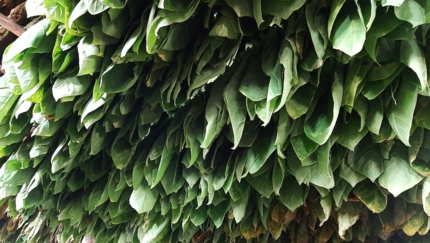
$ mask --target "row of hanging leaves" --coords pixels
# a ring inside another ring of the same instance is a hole
[[[2,58],[5,74],[0,80],[0,203],[12,219],[3,225],[0,235],[1,242],[79,242],[89,236],[99,242],[243,242],[250,240],[257,242],[428,242],[430,225],[430,93],[427,70],[429,64],[430,4],[425,0],[289,0],[165,0],[153,1],[123,0],[46,0],[27,2],[28,15],[47,15],[44,19],[29,29],[7,49]]]

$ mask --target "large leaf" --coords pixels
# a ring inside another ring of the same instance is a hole
[[[56,80],[52,88],[53,96],[54,97],[56,101],[63,98],[68,98],[73,97],[84,94],[91,84],[91,80],[89,76],[80,76],[82,77],[77,77],[63,78],[65,79],[60,78]]]
[[[414,0],[404,0],[402,4],[394,9],[397,18],[407,21],[412,24],[413,27],[424,24],[426,21],[426,17],[425,10],[420,4],[420,3]]]
[[[339,237],[344,238],[347,230],[353,225],[355,224],[355,223],[359,218],[360,207],[359,204],[352,202],[347,202],[342,205],[342,206],[338,211],[337,219],[339,224]]]
[[[223,95],[227,110],[229,114],[231,124],[234,136],[234,145],[233,149],[237,147],[241,138],[244,127],[246,116],[246,107],[245,98],[239,92],[239,88],[240,82],[245,74],[246,68],[250,61],[244,60],[240,65],[237,70],[231,78],[230,82],[227,85],[224,90]]]
[[[384,169],[384,160],[377,145],[372,143],[369,139],[364,139],[358,146],[356,152],[349,152],[347,158],[347,162],[349,166],[356,171],[364,175],[368,178],[373,182],[383,173]]]
[[[257,138],[257,144],[261,144],[258,146],[254,146],[248,151],[246,161],[245,167],[247,171],[251,174],[253,174],[260,170],[272,153],[276,150],[276,146],[274,145],[275,139],[274,132],[269,129],[263,130],[260,134],[262,135]]]
[[[331,35],[332,40],[333,44],[333,48],[340,50],[347,54],[351,56],[355,55],[361,51],[364,45],[366,34],[366,29],[365,25],[360,17],[358,12],[356,8],[353,4],[346,4],[342,9],[336,19],[334,23],[333,28]]]
[[[287,176],[281,188],[280,192],[280,196],[279,198],[282,203],[293,212],[296,209],[304,203],[304,199],[307,193],[305,190],[303,185],[299,185],[293,176]],[[286,192],[290,192],[291,193],[286,193]]]
[[[155,190],[151,190],[149,186],[145,183],[142,183],[137,189],[133,190],[129,200],[131,207],[135,209],[139,214],[143,213],[148,212],[153,209],[157,201],[158,196],[159,192]]]
[[[411,188],[417,184],[421,181],[423,177],[418,174],[410,167],[408,162],[397,154],[393,154],[389,160],[385,161],[384,166],[384,170],[383,174],[379,177],[378,181],[381,186],[385,188],[391,193],[395,196],[397,196],[401,193]]]
[[[354,195],[358,198],[374,213],[380,213],[386,208],[387,204],[387,196],[383,191],[379,189],[377,185],[369,182],[370,181],[365,181],[361,183],[360,183],[355,187],[353,191]]]
[[[212,88],[210,97],[207,104],[206,109],[205,116],[207,124],[206,126],[205,137],[201,145],[202,148],[208,148],[214,140],[219,134],[222,130],[228,118],[227,114],[227,110],[225,106],[224,101],[221,94],[225,87],[225,84],[221,83],[220,81],[216,83],[215,87]]]
[[[343,73],[339,66],[335,68],[333,75],[334,80],[331,89],[331,95],[328,95],[321,105],[323,105],[313,112],[307,119],[304,125],[304,130],[307,136],[313,141],[319,144],[324,144],[328,140],[334,129],[339,113],[342,97],[343,80],[341,76]]]
[[[293,0],[289,2],[273,0],[269,0],[267,1],[261,1],[261,8],[264,13],[267,13],[272,15],[277,16],[283,19],[287,19],[291,14],[294,11],[300,8],[307,1],[301,0]]]
[[[393,130],[399,138],[405,145],[410,146],[409,141],[410,131],[412,126],[413,114],[414,109],[416,104],[418,90],[416,86],[407,82],[402,82],[388,108],[386,111],[387,118]]]
[[[3,56],[2,61],[5,62],[9,61],[20,53],[27,49],[32,48],[37,48],[41,46],[42,41],[46,41],[46,34],[50,24],[50,20],[44,19],[46,20],[41,21],[30,28],[25,32],[11,45]],[[41,51],[50,51],[50,47],[48,46],[49,49],[45,50],[38,50]],[[49,44],[49,42],[45,44]]]
[[[412,41],[407,41],[403,42],[401,47],[400,54],[400,61],[404,63],[414,71],[418,77],[421,85],[421,90],[424,90],[428,88],[427,73],[427,68],[424,57],[423,53],[419,45],[415,41],[411,40]]]

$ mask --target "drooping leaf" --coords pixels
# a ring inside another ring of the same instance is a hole
[[[360,183],[355,187],[353,191],[354,195],[362,201],[372,212],[376,213],[380,213],[386,208],[387,204],[387,196],[383,191],[379,189],[377,185],[369,182],[370,181],[365,181]]]
[[[391,193],[395,196],[397,196],[401,193],[410,188],[414,186],[421,181],[423,177],[416,173],[409,165],[409,163],[400,156],[396,154],[392,155],[390,159],[385,161],[384,166],[384,170],[383,174],[379,177],[378,181],[381,186],[385,188]]]
[[[246,117],[246,109],[245,98],[238,91],[241,79],[243,78],[244,72],[248,63],[245,59],[240,65],[238,69],[232,77],[230,81],[225,88],[223,94],[224,99],[226,106],[230,119],[234,136],[234,145],[233,149],[237,147],[242,135],[243,130]]]
[[[143,182],[139,187],[139,188],[133,190],[129,200],[131,207],[135,209],[138,213],[142,213],[149,212],[155,205],[157,201],[158,196],[159,192],[155,190],[151,190],[149,186]]]
[[[360,205],[356,203],[352,202],[347,202],[342,205],[342,207],[338,210],[338,214],[337,219],[339,223],[339,236],[344,239],[347,230],[356,223],[357,220],[359,219]]]
[[[413,116],[412,114],[416,104],[418,90],[416,86],[407,82],[402,82],[398,90],[394,96],[394,99],[386,111],[387,118],[393,130],[399,138],[405,145],[410,146],[409,141],[410,131],[412,126],[412,122]]]
[[[360,17],[358,12],[356,8],[353,4],[346,4],[340,11],[339,15],[334,22],[333,29],[331,35],[332,40],[334,49],[337,49],[342,51],[350,56],[354,56],[361,51],[364,45],[366,33],[366,29],[365,25]],[[346,3],[351,3],[347,1]]]
[[[342,77],[342,70],[339,66],[335,68],[333,75],[334,81],[331,88],[331,94],[324,101],[324,106],[315,111],[309,116],[305,122],[304,126],[304,130],[307,136],[313,141],[319,144],[324,144],[328,140],[334,129],[339,113],[341,103],[342,95],[343,82]]]

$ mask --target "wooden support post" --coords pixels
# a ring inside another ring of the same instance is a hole
[[[6,29],[14,34],[19,37],[19,36],[25,32],[25,30],[19,25],[6,16],[0,13],[0,25],[4,27]]]

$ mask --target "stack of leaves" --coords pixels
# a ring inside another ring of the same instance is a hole
[[[0,202],[11,220],[1,219],[0,241],[5,242],[79,242],[87,236],[99,242],[298,242],[430,242],[430,91],[427,70],[430,63],[430,3],[425,0],[162,0],[153,1],[125,0],[44,0],[27,2],[28,15],[46,14],[46,18],[30,28],[8,48],[3,56],[4,76],[0,78]]]

